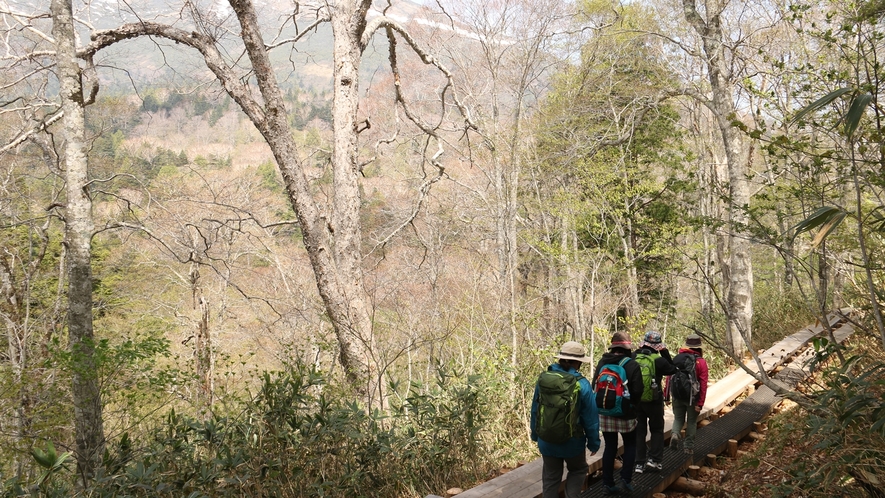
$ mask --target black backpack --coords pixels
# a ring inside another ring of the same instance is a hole
[[[670,393],[674,399],[687,402],[692,406],[697,403],[700,386],[697,376],[696,369],[697,355],[690,353],[680,353],[675,357],[673,362],[676,369],[670,380]]]

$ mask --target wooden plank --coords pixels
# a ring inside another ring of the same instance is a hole
[[[539,495],[541,491],[541,484],[540,480],[542,465],[541,458],[535,460],[473,488],[466,490],[458,496],[462,498],[508,496],[511,492],[513,497],[529,496],[533,497]],[[537,491],[534,495],[528,494]]]

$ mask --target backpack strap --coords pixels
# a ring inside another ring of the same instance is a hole
[[[624,356],[626,357],[617,364],[622,367],[626,364],[627,361],[631,360],[631,357],[629,356]]]

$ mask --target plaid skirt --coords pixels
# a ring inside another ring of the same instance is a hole
[[[627,419],[608,416],[600,414],[599,417],[599,427],[602,432],[611,432],[628,433],[634,431],[637,425],[637,419]]]

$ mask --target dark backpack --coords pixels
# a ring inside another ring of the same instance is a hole
[[[661,399],[660,392],[656,377],[655,360],[661,357],[659,353],[646,354],[644,353],[637,353],[634,359],[640,368],[642,373],[643,385],[643,392],[641,397],[641,401],[648,402]]]
[[[594,389],[597,406],[600,414],[616,417],[623,416],[629,404],[629,395],[627,375],[624,366],[631,358],[628,356],[616,364],[606,364],[600,367]]]
[[[538,390],[538,411],[535,431],[539,438],[547,442],[555,444],[563,443],[574,437],[580,437],[584,435],[583,429],[578,423],[578,417],[580,409],[580,385],[579,380],[583,376],[549,369],[540,374],[537,382]]]
[[[700,390],[700,386],[697,378],[696,367],[697,356],[690,353],[679,353],[674,360],[674,364],[676,371],[672,376],[670,382],[670,392],[673,398],[687,402],[691,405],[697,403],[697,396]]]

